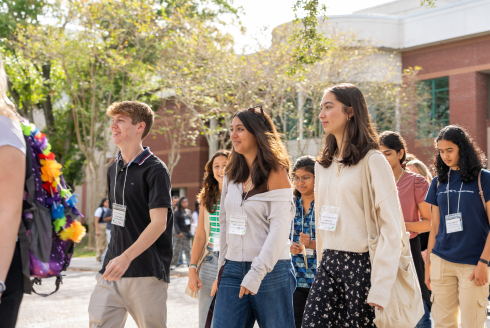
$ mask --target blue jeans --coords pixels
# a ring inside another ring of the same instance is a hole
[[[244,277],[251,268],[251,262],[243,262],[227,261],[223,273],[219,286],[213,320],[213,328],[252,328],[256,320],[261,328],[295,328],[293,304],[293,294],[296,287],[296,281],[294,269],[290,260],[279,260],[272,270],[263,279],[256,295],[243,295],[241,299],[239,298],[240,286]]]
[[[423,301],[424,306],[424,310],[425,312],[423,316],[416,326],[415,328],[431,328],[432,326],[430,316],[430,312],[427,305],[425,301]]]
[[[204,328],[209,310],[213,297],[210,296],[211,292],[212,286],[217,277],[218,269],[218,262],[219,252],[213,252],[211,246],[206,246],[209,252],[203,260],[200,268],[199,277],[202,283],[202,287],[198,292],[199,314],[199,327]]]

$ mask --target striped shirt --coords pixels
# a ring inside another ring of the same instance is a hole
[[[209,243],[214,244],[216,239],[220,240],[219,239],[220,228],[219,219],[220,205],[220,201],[218,201],[217,207],[214,213],[209,213],[210,227],[211,225],[210,234]]]

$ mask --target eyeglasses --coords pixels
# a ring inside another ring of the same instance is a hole
[[[260,109],[260,113],[264,123],[266,122],[265,115],[263,110],[262,105],[257,105],[259,106],[253,106],[255,107],[248,108],[248,111],[255,113],[256,113],[255,109],[258,108]]]
[[[312,177],[313,176],[305,176],[300,178],[295,176],[296,177],[293,177],[294,184],[295,183],[299,183],[300,181],[304,183],[308,182]]]

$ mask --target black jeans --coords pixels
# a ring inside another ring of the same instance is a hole
[[[17,242],[11,265],[9,269],[5,283],[6,289],[1,298],[0,309],[0,328],[15,328],[16,323],[20,306],[23,296],[23,283],[22,264],[19,243]]]
[[[297,287],[294,293],[293,294],[293,305],[294,309],[295,327],[297,328],[301,328],[304,310],[306,305],[306,303],[310,289],[311,288],[305,288]]]

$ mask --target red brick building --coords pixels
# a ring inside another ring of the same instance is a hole
[[[470,133],[482,150],[488,154],[487,150],[489,145],[487,129],[490,125],[489,115],[490,111],[490,35],[485,35],[421,48],[402,52],[402,60],[403,68],[421,66],[423,70],[418,79],[427,81],[436,80],[443,82],[444,78],[448,81],[449,105],[449,124],[458,124],[466,128]],[[409,146],[414,152],[426,158],[423,148],[424,144],[418,140],[409,140]]]

